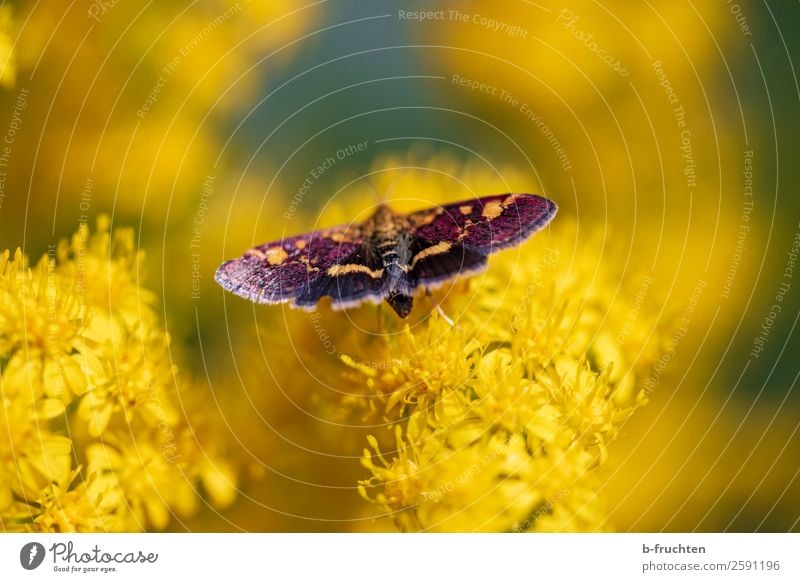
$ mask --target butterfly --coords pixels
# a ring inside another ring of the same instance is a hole
[[[495,251],[517,245],[548,224],[558,210],[556,204],[547,198],[530,194],[510,193],[484,197],[404,214],[396,212],[387,203],[381,203],[366,221],[319,230],[260,245],[245,252],[242,257],[225,262],[216,270],[215,279],[224,289],[253,302],[271,304],[288,302],[294,307],[313,309],[322,297],[331,296],[333,309],[351,308],[366,301],[379,303],[385,299],[401,319],[408,317],[412,309],[416,289],[430,290],[457,276],[470,276],[482,271],[487,266],[487,256]]]

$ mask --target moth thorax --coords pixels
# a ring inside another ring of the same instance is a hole
[[[400,232],[393,242],[394,244],[386,249],[386,255],[393,256],[395,262],[401,265],[407,265],[412,261],[411,238],[406,233]]]

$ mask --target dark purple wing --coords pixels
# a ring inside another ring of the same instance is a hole
[[[279,303],[289,301],[300,307],[313,307],[323,295],[333,296],[335,306],[346,306],[380,293],[380,276],[376,277],[377,271],[363,263],[366,255],[361,225],[344,225],[267,243],[249,250],[240,258],[225,262],[216,271],[215,280],[225,289],[248,300],[259,303]]]
[[[555,203],[541,196],[509,193],[475,199],[411,213],[407,217],[413,237],[411,278],[417,284],[428,287],[433,286],[458,274],[478,273],[485,265],[487,255],[498,250],[517,245],[542,228],[552,219],[558,209]]]
[[[467,248],[486,254],[518,244],[543,227],[552,219],[557,210],[555,203],[541,196],[515,193],[490,196],[416,212],[407,216],[415,236],[434,244],[444,241],[463,244]]]

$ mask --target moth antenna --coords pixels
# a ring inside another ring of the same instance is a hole
[[[372,183],[371,179],[368,177],[366,177],[366,183],[370,190],[372,192],[379,204],[384,204],[387,202],[387,198],[385,195],[381,195],[379,191],[375,187]]]
[[[387,201],[386,197],[382,196],[374,186],[371,181],[368,175],[366,176],[361,174],[352,168],[347,168],[346,171],[351,174],[355,178],[351,180],[350,184],[361,181],[363,181],[375,197],[377,202],[381,205]]]
[[[397,185],[396,181],[391,183],[390,183],[387,189],[387,191],[384,197],[385,201],[391,200],[396,189],[397,189]]]

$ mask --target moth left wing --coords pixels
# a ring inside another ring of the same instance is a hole
[[[479,198],[411,213],[407,217],[413,238],[410,276],[415,283],[428,288],[459,274],[477,273],[485,267],[487,255],[498,250],[517,245],[542,228],[552,219],[558,209],[555,203],[543,197],[535,195],[510,193]]]
[[[216,270],[215,279],[224,289],[253,302],[273,304],[289,301],[300,307],[312,308],[323,295],[333,296],[334,306],[345,307],[380,293],[380,280],[374,275],[378,272],[363,264],[366,256],[362,230],[358,224],[339,226],[291,237],[257,246],[245,252],[242,257],[225,262]]]
[[[408,218],[414,235],[432,244],[444,241],[454,244],[461,244],[473,250],[486,254],[518,244],[543,227],[552,219],[558,209],[555,203],[543,197],[535,195],[510,193],[485,197],[424,210],[409,214]]]

